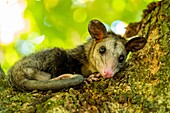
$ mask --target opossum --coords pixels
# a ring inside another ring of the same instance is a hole
[[[91,37],[87,42],[72,49],[65,50],[60,48],[54,48],[41,51],[27,56],[23,58],[17,62],[9,69],[8,73],[9,79],[12,85],[18,89],[23,91],[27,90],[29,91],[37,89],[38,90],[58,90],[75,86],[80,84],[84,81],[84,77],[88,77],[90,75],[94,73],[99,73],[105,78],[112,78],[123,66],[125,62],[127,55],[130,51],[134,52],[143,48],[147,41],[144,37],[137,37],[132,39],[128,41],[124,38],[116,34],[111,31],[107,31],[103,23],[98,20],[94,19],[89,22],[88,29],[89,33]]]

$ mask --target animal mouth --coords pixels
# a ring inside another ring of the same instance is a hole
[[[103,77],[106,78],[112,78],[113,74],[113,72],[109,71],[104,71]]]
[[[103,74],[101,75],[105,78],[112,78],[118,71],[118,69],[114,69],[114,71],[110,69],[104,69],[101,74]]]

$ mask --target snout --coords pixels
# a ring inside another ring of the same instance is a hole
[[[112,69],[106,68],[101,71],[101,75],[105,78],[111,78],[120,70],[116,68],[117,69]]]
[[[102,75],[103,75],[104,78],[112,78],[113,76],[113,72],[110,70],[104,70]]]

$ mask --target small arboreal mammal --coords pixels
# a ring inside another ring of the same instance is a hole
[[[30,55],[23,58],[10,68],[8,72],[9,79],[12,85],[21,90],[35,90],[33,89],[42,90],[57,90],[74,86],[79,84],[84,81],[84,77],[88,77],[90,75],[94,73],[99,73],[105,78],[110,78],[114,76],[114,74],[118,72],[125,62],[127,55],[130,51],[134,52],[143,48],[146,43],[146,39],[142,37],[137,37],[132,39],[128,41],[124,38],[110,31],[107,31],[103,23],[98,20],[91,20],[88,26],[88,30],[91,37],[87,42],[72,49],[66,50],[59,48],[54,48],[41,51]],[[69,78],[63,78],[67,76]]]

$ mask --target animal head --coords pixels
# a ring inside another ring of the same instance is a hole
[[[93,20],[89,22],[88,29],[89,33],[94,40],[93,46],[91,47],[90,54],[90,58],[89,58],[91,65],[96,68],[97,71],[105,78],[110,78],[122,68],[125,62],[127,55],[130,51],[133,52],[137,51],[143,48],[147,42],[145,38],[141,37],[137,37],[132,39],[128,41],[124,38],[119,35],[114,34],[116,33],[111,32],[107,32],[107,31],[103,23],[102,23],[98,20]]]

